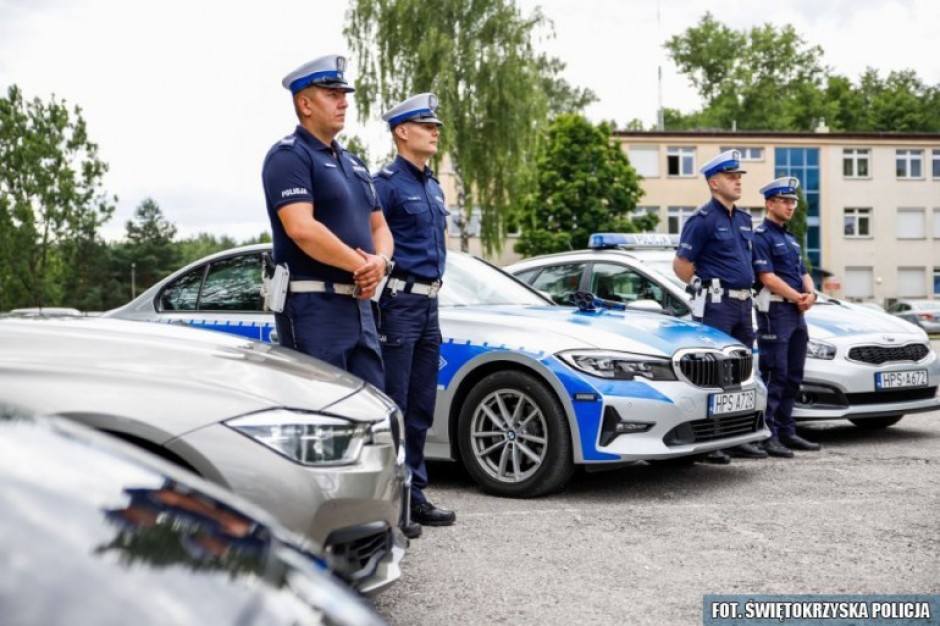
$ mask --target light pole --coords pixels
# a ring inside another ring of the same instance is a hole
[[[131,266],[131,281],[132,299],[136,298],[136,263],[132,261]]]

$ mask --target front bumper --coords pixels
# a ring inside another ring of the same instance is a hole
[[[200,474],[266,509],[290,530],[306,536],[325,548],[336,574],[354,583],[361,591],[376,592],[400,578],[400,565],[408,542],[399,527],[408,470],[391,444],[365,445],[358,461],[353,465],[321,468],[307,467],[289,460],[224,425],[216,424],[187,434],[168,443],[166,447],[192,464]]]
[[[742,390],[756,390],[755,406],[753,411],[713,417],[708,417],[708,402],[710,394],[722,391],[697,388],[679,381],[656,384],[657,390],[666,395],[671,402],[659,400],[611,395],[604,395],[604,416],[599,435],[588,440],[582,432],[582,443],[596,446],[597,452],[607,455],[616,455],[616,462],[672,458],[705,453],[747,443],[762,441],[771,436],[762,418],[766,405],[766,391],[763,385],[754,383],[742,386]],[[620,434],[611,439],[605,436],[613,419],[650,426],[646,431]]]
[[[845,358],[850,346],[838,346],[834,360],[807,359],[804,377],[793,413],[794,418],[799,421],[895,416],[940,409],[940,398],[936,395],[940,382],[940,361],[933,352],[919,362],[888,362],[880,364],[863,363]],[[927,369],[927,387],[877,391],[875,384],[875,375],[879,372],[897,372],[916,369]]]

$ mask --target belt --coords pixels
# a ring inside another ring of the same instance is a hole
[[[793,300],[788,299],[776,294],[771,293],[769,297],[769,302],[789,303],[794,304]]]
[[[751,289],[723,289],[724,293],[729,297],[741,300],[747,300],[751,298],[752,294]]]
[[[299,280],[297,281],[290,281],[289,286],[291,292],[296,293],[334,293],[342,295],[353,296],[357,294],[357,286],[350,284],[342,284],[313,280]]]
[[[441,287],[442,283],[439,279],[431,283],[414,282],[410,283],[404,280],[397,278],[391,278],[387,281],[386,290],[393,296],[400,292],[426,296],[429,298],[436,298]]]

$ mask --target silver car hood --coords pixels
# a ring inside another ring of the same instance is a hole
[[[877,311],[859,308],[850,308],[837,304],[820,304],[810,308],[806,315],[810,336],[814,339],[837,339],[850,336],[852,340],[859,340],[860,336],[889,334],[897,340],[914,341],[927,341],[927,336],[923,330],[901,318]]]
[[[274,407],[321,411],[364,388],[365,383],[350,374],[294,351],[225,334],[167,325],[95,318],[71,320],[0,320],[0,385],[6,400],[30,405],[40,412],[81,415],[117,415],[158,425],[167,435],[178,435],[221,420]]]

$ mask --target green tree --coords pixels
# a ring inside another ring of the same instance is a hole
[[[703,99],[704,107],[698,122],[708,126],[749,130],[785,129],[809,131],[826,112],[822,88],[827,69],[822,64],[822,49],[818,46],[809,46],[789,24],[779,28],[768,24],[745,31],[734,31],[706,12],[699,24],[669,39],[664,45],[680,71],[688,77]]]
[[[553,106],[560,110],[594,96],[568,88],[556,75],[564,65],[533,50],[532,36],[549,25],[540,12],[524,18],[511,0],[350,0],[345,34],[359,69],[355,102],[361,119],[369,119],[374,108],[385,109],[404,98],[422,92],[435,92],[441,101],[438,113],[445,125],[439,145],[439,157],[448,156],[457,187],[457,221],[461,228],[461,247],[468,250],[470,214],[477,207],[482,217],[481,237],[487,251],[500,249],[508,217],[531,186],[537,137]],[[549,93],[560,98],[569,98],[564,106],[549,101]]]
[[[581,115],[561,114],[552,122],[538,153],[536,190],[524,202],[521,215],[522,233],[514,251],[526,256],[586,247],[590,234],[599,231],[633,232],[655,228],[656,217],[646,216],[635,221],[629,217],[642,193],[637,175],[618,143],[611,141],[611,129],[605,122],[595,127]]]
[[[102,244],[97,235],[98,228],[113,214],[115,199],[102,192],[102,179],[108,166],[98,158],[98,146],[90,140],[80,107],[71,108],[53,96],[48,103],[37,98],[27,102],[16,85],[9,87],[5,97],[0,98],[0,309],[22,306],[72,305],[71,298],[89,287],[101,258]]]
[[[134,271],[134,291],[138,293],[156,282],[179,266],[178,248],[174,245],[173,241],[177,231],[176,226],[165,219],[159,206],[153,199],[147,198],[137,208],[133,219],[126,221],[126,243],[119,259]]]

